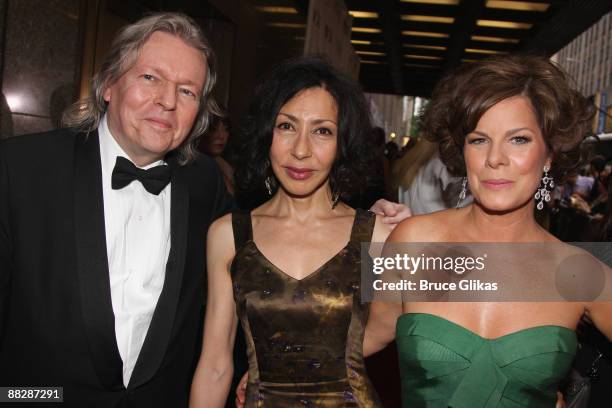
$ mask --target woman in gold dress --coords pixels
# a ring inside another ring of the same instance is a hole
[[[255,202],[250,213],[234,213],[213,222],[208,234],[208,298],[202,354],[192,383],[191,407],[220,407],[225,404],[232,375],[232,348],[238,320],[242,324],[247,342],[249,367],[246,407],[376,407],[381,403],[366,374],[363,359],[364,330],[369,306],[361,301],[361,242],[385,240],[391,228],[371,212],[353,209],[345,202],[365,187],[373,175],[374,153],[369,137],[371,128],[366,100],[356,84],[319,59],[302,58],[281,64],[259,89],[242,130],[243,147],[236,173],[238,196]]]

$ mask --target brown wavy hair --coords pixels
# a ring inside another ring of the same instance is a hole
[[[580,143],[589,134],[591,122],[594,112],[593,106],[584,97],[571,87],[568,76],[562,69],[546,58],[540,56],[515,54],[499,56],[473,63],[463,65],[442,79],[434,89],[431,100],[425,108],[421,120],[421,124],[424,135],[427,139],[439,143],[440,157],[453,175],[464,176],[466,172],[463,149],[466,136],[475,129],[478,122],[484,113],[498,102],[517,95],[523,95],[529,99],[533,107],[544,139],[552,158],[551,174],[557,181],[580,165]]]

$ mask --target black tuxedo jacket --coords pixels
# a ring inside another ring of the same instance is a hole
[[[213,160],[204,156],[186,166],[174,165],[171,189],[171,244],[164,284],[143,346],[127,388],[122,383],[122,363],[116,343],[106,248],[98,134],[94,131],[87,136],[68,130],[60,130],[47,133],[13,138],[0,142],[0,386],[64,386],[64,407],[181,407],[187,405],[190,383],[199,352],[204,298],[205,240],[208,227],[213,220],[231,209],[232,201],[226,190],[220,173]]]

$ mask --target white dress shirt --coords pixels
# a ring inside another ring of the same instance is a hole
[[[169,184],[156,196],[146,191],[140,182],[136,180],[120,190],[113,190],[111,186],[111,178],[117,155],[130,159],[110,133],[105,116],[98,127],[100,147],[106,240],[112,303],[115,320],[115,330],[118,349],[123,362],[123,383],[127,387],[150,324],[156,305],[164,284],[166,265],[170,248],[170,221],[171,189]],[[165,163],[161,160],[142,168],[146,169]]]

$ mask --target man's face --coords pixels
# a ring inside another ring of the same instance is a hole
[[[168,152],[178,147],[189,135],[197,115],[201,96],[207,73],[206,61],[200,51],[188,45],[180,38],[164,32],[154,32],[143,46],[134,65],[113,83],[105,88],[103,96],[108,103],[107,116],[109,128],[113,136],[134,163],[143,166],[163,158]]]

